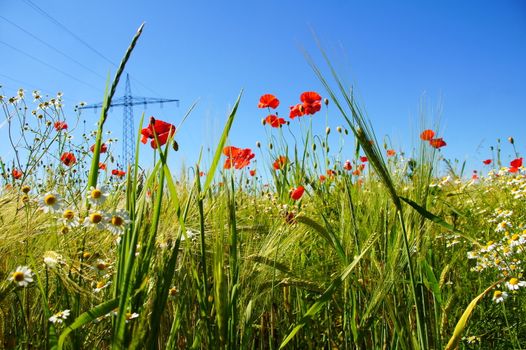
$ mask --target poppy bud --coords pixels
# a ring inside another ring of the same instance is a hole
[[[273,144],[271,143],[269,143],[269,149],[272,150],[273,148]]]
[[[178,151],[179,147],[178,143],[174,140],[173,141],[173,146],[172,144],[174,151]]]
[[[346,129],[344,129],[345,134],[348,135],[348,130]]]
[[[329,103],[329,99],[327,98],[324,99],[324,103],[327,107]]]
[[[510,136],[508,139],[509,142],[513,145],[514,144],[514,140],[513,137]]]
[[[316,145],[314,142],[312,145],[312,150],[315,151],[316,151]]]
[[[329,153],[330,149],[327,145],[326,150],[326,152]]]
[[[259,148],[261,148],[261,144],[260,141],[257,141],[256,143],[256,147]]]
[[[326,135],[329,135],[331,130],[330,127],[326,127]]]
[[[264,117],[261,122],[264,127],[266,124],[266,120]]]
[[[317,163],[314,163],[314,169],[317,169],[318,166]]]
[[[340,126],[337,127],[337,132],[340,133],[342,132],[342,127]]]

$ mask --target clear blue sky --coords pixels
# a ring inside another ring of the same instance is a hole
[[[300,92],[314,90],[327,95],[302,56],[302,47],[319,57],[311,31],[315,31],[346,81],[354,84],[358,98],[371,120],[380,139],[388,133],[396,149],[411,150],[419,130],[419,110],[423,98],[426,102],[429,123],[440,117],[441,133],[449,145],[442,150],[447,158],[468,159],[472,168],[481,168],[480,161],[490,156],[489,146],[498,138],[516,137],[519,152],[524,154],[526,139],[526,3],[522,1],[324,1],[156,1],[32,1],[113,62],[118,63],[137,27],[145,20],[146,27],[127,69],[133,75],[132,88],[135,95],[181,99],[181,106],[165,105],[163,109],[149,106],[145,113],[177,124],[190,105],[198,99],[198,106],[177,136],[181,149],[177,158],[193,165],[200,147],[215,144],[229,109],[241,89],[245,91],[231,137],[231,144],[253,148],[256,140],[266,140],[260,121],[266,113],[256,108],[259,95],[272,92],[281,100],[280,113],[287,116],[288,106],[297,103]],[[0,1],[0,81],[7,95],[14,95],[19,87],[51,93],[63,90],[68,110],[78,101],[99,102],[102,98],[106,74],[115,72],[115,67],[91,51],[24,1]],[[71,56],[85,67],[62,56],[10,23],[6,19]],[[12,49],[9,45],[33,55],[82,81],[77,81]],[[110,117],[110,126],[119,137],[122,114],[121,109],[114,109]],[[7,154],[4,129],[0,129],[0,157]],[[329,124],[334,128],[344,122],[332,111]],[[87,110],[84,115],[95,124],[97,116]],[[325,117],[320,113],[318,131],[323,131]],[[512,149],[505,143],[504,154],[511,155]],[[136,121],[142,111],[140,107],[135,109]]]

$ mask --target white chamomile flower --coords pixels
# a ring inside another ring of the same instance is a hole
[[[72,209],[67,209],[63,211],[62,216],[58,221],[64,226],[69,228],[73,228],[78,226],[80,225],[78,216],[76,214]]]
[[[517,278],[513,277],[507,283],[506,281],[506,286],[507,286],[509,290],[518,290],[522,287],[526,287],[526,281],[521,281]]]
[[[61,211],[62,203],[62,201],[59,195],[55,193],[47,192],[42,198],[40,202],[40,209],[45,213],[57,213]]]
[[[33,274],[31,270],[26,266],[18,266],[14,272],[12,274],[10,279],[19,286],[22,287],[27,287],[29,283],[33,282]]]
[[[83,223],[85,227],[91,227],[96,228],[100,230],[104,229],[106,225],[106,215],[104,212],[96,210],[92,210],[94,211],[90,211],[89,215],[84,219],[84,223]]]
[[[125,316],[126,316],[126,323],[127,323],[131,320],[136,318],[139,317],[139,314],[134,312],[135,313],[127,312]]]
[[[96,188],[92,186],[89,191],[88,195],[88,199],[91,204],[94,205],[100,205],[104,203],[109,194],[107,191],[108,190],[104,187]]]
[[[94,293],[98,293],[100,292],[111,284],[111,281],[106,282],[102,281],[98,281],[100,282],[97,282],[94,289],[93,290]]]
[[[48,251],[44,253],[43,261],[48,268],[54,268],[59,264],[63,264],[64,262],[63,257],[59,254],[53,251]]]
[[[70,310],[68,309],[59,312],[50,317],[49,320],[51,322],[54,324],[61,323],[68,318],[70,314]]]
[[[125,229],[131,222],[128,215],[127,211],[121,209],[116,211],[109,215],[107,225],[108,230],[114,234],[119,235],[123,234]]]
[[[495,290],[493,294],[493,301],[496,303],[500,303],[502,302],[508,297],[508,293],[504,291],[496,290]]]

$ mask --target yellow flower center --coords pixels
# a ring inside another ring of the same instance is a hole
[[[21,190],[22,190],[23,193],[28,193],[30,191],[30,187],[26,185],[24,186],[23,186]]]
[[[49,194],[45,196],[44,201],[45,204],[50,206],[54,205],[57,201],[57,199],[53,194]]]
[[[494,298],[496,299],[501,297],[502,295],[502,291],[496,290],[494,293]]]
[[[74,210],[67,209],[69,210],[65,210],[63,214],[63,218],[67,219],[68,220],[72,220],[74,218],[75,214],[73,211]]]
[[[514,286],[518,284],[519,282],[520,281],[516,278],[512,278],[509,280],[509,284]]]
[[[27,195],[23,195],[21,199],[23,203],[25,203],[29,202],[29,196]]]
[[[103,217],[102,216],[100,213],[92,213],[89,217],[90,222],[96,224],[97,224],[101,222]]]
[[[24,273],[20,271],[17,271],[13,273],[13,277],[14,281],[19,282],[23,281],[25,277]]]
[[[177,289],[174,287],[170,289],[169,292],[170,296],[175,296],[177,293]]]
[[[89,259],[91,257],[91,253],[87,252],[84,252],[82,255],[83,259]]]
[[[117,216],[113,216],[111,220],[111,224],[115,226],[122,226],[124,223],[124,219],[121,217]]]
[[[65,235],[65,234],[69,233],[69,228],[65,226],[61,228],[60,232]]]
[[[99,289],[100,289],[104,287],[105,283],[104,281],[99,281],[98,283],[97,281],[96,288]]]
[[[94,189],[93,191],[92,189],[91,196],[93,199],[97,199],[101,198],[102,194],[102,191],[98,189]]]
[[[517,241],[519,239],[519,235],[518,234],[514,234],[513,236],[512,234],[511,241]]]

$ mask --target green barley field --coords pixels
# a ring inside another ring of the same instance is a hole
[[[109,105],[128,59],[141,33],[137,32],[111,83],[103,90],[105,101],[95,132],[71,139],[69,131],[79,120],[62,112],[62,95],[49,99],[22,89],[0,97],[0,104],[9,128],[14,159],[2,159],[0,201],[0,346],[6,349],[526,349],[526,170],[522,165],[520,140],[509,139],[501,143],[513,151],[511,163],[502,163],[500,145],[484,161],[484,172],[467,175],[462,166],[441,157],[447,142],[435,126],[421,126],[418,149],[406,154],[379,140],[361,108],[332,68],[322,70],[307,56],[308,62],[326,90],[304,92],[285,119],[275,113],[285,110],[277,97],[262,91],[260,101],[245,101],[241,92],[225,122],[222,135],[210,158],[174,173],[167,163],[177,148],[178,128],[159,117],[143,116],[136,138],[136,163],[126,168],[109,169],[113,140],[109,139],[105,125]],[[267,129],[269,137],[247,149],[228,143],[238,104],[254,105],[254,111],[268,115],[259,127]],[[318,131],[312,127],[312,118],[324,118],[329,113],[340,125]],[[291,138],[287,130],[292,123],[301,125],[302,134]],[[149,168],[140,167],[139,151],[154,164]],[[342,159],[342,149],[353,149],[354,159]]]

